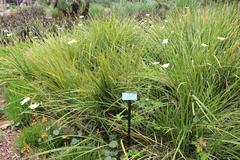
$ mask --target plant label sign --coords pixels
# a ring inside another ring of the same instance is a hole
[[[127,101],[136,101],[137,99],[137,92],[125,92],[123,93],[122,94],[122,100]]]

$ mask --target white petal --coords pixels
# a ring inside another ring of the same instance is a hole
[[[12,33],[8,33],[7,36],[8,37],[12,36],[13,34]]]
[[[168,23],[168,20],[164,20],[165,23]]]
[[[78,18],[83,19],[85,17],[82,15]]]
[[[167,68],[171,65],[168,63],[166,64],[161,65],[162,68]]]
[[[205,48],[206,47],[208,47],[208,45],[204,43],[202,43],[201,46]]]
[[[156,65],[160,64],[160,62],[154,62],[151,64]]]
[[[223,41],[227,38],[224,37],[217,37],[218,40]]]
[[[35,109],[39,107],[39,104],[37,103],[33,103],[35,104],[31,104],[29,107],[29,108],[34,110]]]
[[[163,46],[164,45],[168,43],[168,39],[164,39],[162,42]]]
[[[22,105],[23,105],[29,101],[31,99],[28,97],[24,98],[20,103]]]
[[[151,16],[149,15],[151,14],[146,14],[147,17]]]
[[[74,39],[70,41],[68,41],[68,44],[73,44],[78,42],[78,41]]]

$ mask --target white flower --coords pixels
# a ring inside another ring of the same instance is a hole
[[[70,41],[68,41],[68,44],[73,44],[78,42],[78,41],[74,39]]]
[[[48,131],[50,130],[50,127],[46,127],[45,130]]]
[[[168,39],[164,39],[162,42],[163,46],[164,45],[168,43]]]
[[[23,99],[20,103],[22,105],[26,104],[30,99],[31,98],[27,97]]]
[[[223,41],[227,38],[224,37],[217,37],[218,40]]]
[[[202,43],[201,46],[205,48],[209,46],[208,45],[204,43]]]
[[[63,30],[63,28],[61,27],[56,28],[59,30]]]
[[[139,24],[141,25],[145,25],[145,22],[144,21]]]
[[[33,103],[35,104],[32,104],[28,107],[33,110],[39,107],[39,104],[37,103]]]
[[[105,8],[104,11],[106,14],[110,14],[112,12],[111,8]]]
[[[8,33],[8,30],[6,29],[5,28],[4,33]]]
[[[7,36],[8,37],[12,36],[13,34],[12,33],[8,33]]]
[[[168,23],[168,20],[164,20],[165,23]]]
[[[85,17],[82,15],[78,18],[83,19]]]
[[[81,23],[78,24],[79,28],[80,27],[84,25]]]
[[[160,62],[154,62],[151,64],[156,65],[160,64]]]
[[[150,14],[146,14],[146,17],[150,17]]]
[[[167,68],[171,65],[168,63],[166,64],[161,65],[162,68]]]

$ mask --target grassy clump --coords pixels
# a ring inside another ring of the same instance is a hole
[[[42,125],[44,124],[36,124],[32,125],[34,126],[24,128],[19,136],[18,136],[16,140],[16,144],[17,148],[23,148],[27,146],[28,144],[31,147],[37,147],[39,143],[39,142],[41,139],[41,135],[45,130],[46,126]]]
[[[17,93],[23,95],[27,94],[42,103],[40,107],[30,112],[39,115],[43,115],[55,120],[58,126],[70,126],[76,131],[81,130],[82,144],[75,143],[79,150],[89,143],[93,145],[92,149],[76,152],[77,156],[89,155],[97,152],[99,157],[103,158],[109,156],[102,153],[108,149],[112,141],[124,140],[127,131],[126,108],[125,104],[120,98],[122,91],[133,90],[139,93],[141,100],[135,103],[133,109],[133,147],[130,153],[134,160],[143,157],[161,159],[176,159],[180,158],[205,159],[224,158],[235,159],[239,157],[240,143],[239,145],[240,134],[238,122],[240,118],[239,108],[240,102],[239,98],[240,70],[239,38],[240,34],[238,14],[239,10],[234,6],[216,6],[211,8],[189,9],[180,12],[172,13],[167,22],[152,22],[148,18],[146,23],[141,25],[133,20],[126,19],[122,20],[113,17],[103,20],[93,20],[81,27],[76,26],[74,30],[60,37],[49,37],[42,42],[33,43],[28,49],[18,49],[3,58],[5,64],[1,71],[3,81],[9,84],[18,81],[20,88],[12,88]],[[72,155],[68,150],[76,149],[62,145],[63,148],[53,149],[40,154],[47,154],[66,150],[62,156]],[[122,151],[119,144],[117,149],[115,145],[113,151]],[[77,132],[72,132],[67,136],[78,136]],[[118,156],[124,154],[120,152]]]

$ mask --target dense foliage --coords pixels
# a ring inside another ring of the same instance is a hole
[[[126,1],[116,2],[92,2],[89,9],[89,13],[85,13],[87,7],[85,3],[79,1],[79,11],[77,15],[72,13],[71,5],[73,1],[66,2],[60,0],[55,8],[53,3],[48,3],[48,1],[38,1],[32,6],[25,7],[19,8],[15,8],[9,15],[5,16],[0,16],[0,44],[15,44],[20,41],[24,41],[34,39],[41,39],[47,35],[45,34],[59,34],[59,31],[66,30],[70,29],[73,24],[78,24],[83,18],[87,18],[86,16],[91,16],[88,18],[102,17],[110,16],[112,14],[124,17],[127,16],[133,16],[141,18],[148,14],[165,17],[167,8],[159,8],[159,5],[153,0],[148,0],[134,3]]]
[[[1,80],[5,85],[7,98],[9,103],[6,112],[9,118],[26,126],[17,142],[17,147],[21,150],[22,154],[27,155],[31,152],[37,156],[52,159],[113,159],[126,156],[124,150],[126,150],[125,141],[127,130],[126,104],[121,100],[121,92],[128,90],[137,91],[141,99],[133,104],[133,145],[127,154],[133,159],[226,159],[238,159],[240,155],[240,132],[239,128],[240,112],[239,88],[240,80],[240,46],[239,39],[240,35],[239,10],[235,4],[229,6],[215,6],[200,8],[191,7],[184,10],[174,12],[164,21],[155,20],[147,15],[140,22],[130,18],[120,18],[112,16],[106,18],[90,20],[59,37],[48,36],[44,41],[39,40],[11,47],[0,49],[1,61]],[[25,97],[25,103],[20,104]]]

